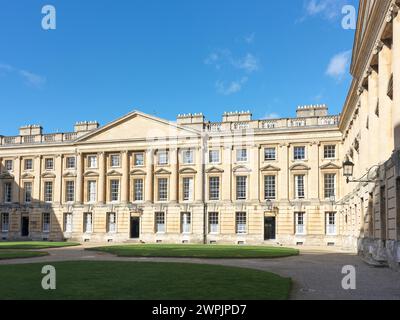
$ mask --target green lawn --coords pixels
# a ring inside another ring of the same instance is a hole
[[[15,250],[0,250],[0,260],[11,259],[22,258],[26,258],[39,257],[48,255],[48,253],[46,252],[31,251]]]
[[[92,250],[101,251],[114,254],[123,257],[173,257],[208,258],[272,258],[285,257],[294,255],[298,255],[299,251],[295,249],[279,247],[253,246],[236,246],[202,245],[122,245],[118,246],[110,246],[91,248],[86,250]]]
[[[0,299],[39,299],[43,300],[56,299],[101,299],[172,300],[252,300],[256,299],[267,300],[279,300],[288,299],[291,284],[291,280],[268,272],[232,267],[175,263],[125,262],[63,262],[51,263],[56,269],[56,290],[45,291],[41,287],[42,276],[41,271],[43,264],[6,265],[0,265]]]
[[[79,245],[79,243],[69,242],[60,242],[38,241],[17,241],[13,242],[5,241],[4,242],[0,242],[0,250],[7,249],[41,249],[54,248],[71,246],[75,246]]]

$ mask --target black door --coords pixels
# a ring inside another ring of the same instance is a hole
[[[275,217],[265,217],[264,234],[264,239],[267,240],[271,240],[276,239],[276,221]]]
[[[21,236],[22,235],[24,237],[29,236],[29,217],[24,216],[23,218],[22,216]]]
[[[130,226],[130,238],[133,239],[138,239],[140,235],[140,218],[136,217],[131,217]]]

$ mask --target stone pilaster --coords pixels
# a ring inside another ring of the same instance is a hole
[[[178,185],[179,187],[178,179],[179,175],[178,174],[178,149],[176,148],[172,148],[169,150],[170,156],[170,164],[171,172],[169,186],[170,190],[169,191],[170,196],[169,198],[170,202],[175,203],[177,203],[178,199]]]
[[[61,154],[57,154],[55,157],[55,168],[54,166],[56,176],[54,186],[54,200],[55,204],[63,203],[62,198],[64,193],[64,189],[65,187],[62,180],[62,162],[63,158]]]
[[[106,196],[105,192],[106,188],[106,156],[104,152],[100,152],[98,155],[99,166],[99,170],[98,191],[98,199],[97,199],[99,204],[105,204],[106,200]]]
[[[153,202],[153,161],[154,152],[151,148],[146,151],[145,162],[146,168],[145,189],[145,200],[148,204]]]
[[[129,155],[128,151],[123,151],[122,154],[122,171],[121,192],[121,202],[126,204],[129,200]]]
[[[20,194],[21,194],[20,190],[22,190],[23,186],[21,186],[21,156],[20,158],[19,156],[15,158],[14,163],[13,172],[15,185],[13,186],[12,201],[13,203],[17,203],[20,202]]]
[[[76,179],[76,203],[78,204],[82,204],[83,202],[83,157],[82,153],[78,153],[76,157],[77,178]]]
[[[378,73],[374,69],[370,69],[370,74],[368,78],[368,88],[369,122],[369,142],[375,148],[371,148],[369,154],[369,162],[366,167],[370,167],[378,163],[379,159],[380,147],[379,138],[380,140],[379,127],[379,119],[375,114],[378,103],[379,92],[378,87]]]
[[[250,188],[250,199],[253,201],[260,201],[260,191],[259,193],[260,187],[259,175],[260,167],[260,147],[259,145],[255,145],[250,149],[251,151],[250,160],[251,166],[250,164],[251,171],[249,184]]]
[[[224,173],[223,171],[222,181],[220,181],[220,189],[222,192],[222,200],[225,201],[232,201],[232,193],[231,195],[232,187],[232,146],[226,146],[223,150],[222,160]]]

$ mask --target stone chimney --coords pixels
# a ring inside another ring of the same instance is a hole
[[[298,118],[313,117],[320,117],[327,116],[328,114],[328,107],[325,105],[308,105],[304,106],[298,106],[296,113]]]
[[[43,128],[39,125],[27,125],[19,128],[19,135],[22,136],[26,136],[41,135],[43,131]]]
[[[196,113],[192,114],[190,113],[188,114],[179,114],[177,118],[177,124],[179,125],[198,124],[203,124],[205,120],[203,113]]]
[[[252,119],[252,115],[250,111],[236,111],[234,112],[225,112],[223,115],[223,122],[244,122],[251,121]]]
[[[74,132],[88,132],[96,129],[99,127],[99,123],[96,121],[84,121],[82,122],[77,122],[74,127]]]

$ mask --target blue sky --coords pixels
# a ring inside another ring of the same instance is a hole
[[[354,34],[354,30],[344,30],[341,26],[341,7],[346,4],[357,5],[357,0],[298,0],[282,1],[260,0],[74,0],[28,0],[0,1],[0,104],[2,117],[0,135],[15,135],[19,126],[26,124],[41,124],[46,132],[71,131],[75,121],[96,120],[104,124],[135,109],[174,121],[178,113],[203,112],[210,121],[220,121],[223,111],[251,110],[255,118],[294,116],[297,105],[327,103],[332,114],[341,112],[351,79],[348,73]],[[41,28],[42,7],[47,4],[55,5],[57,15],[57,29],[45,31]]]

